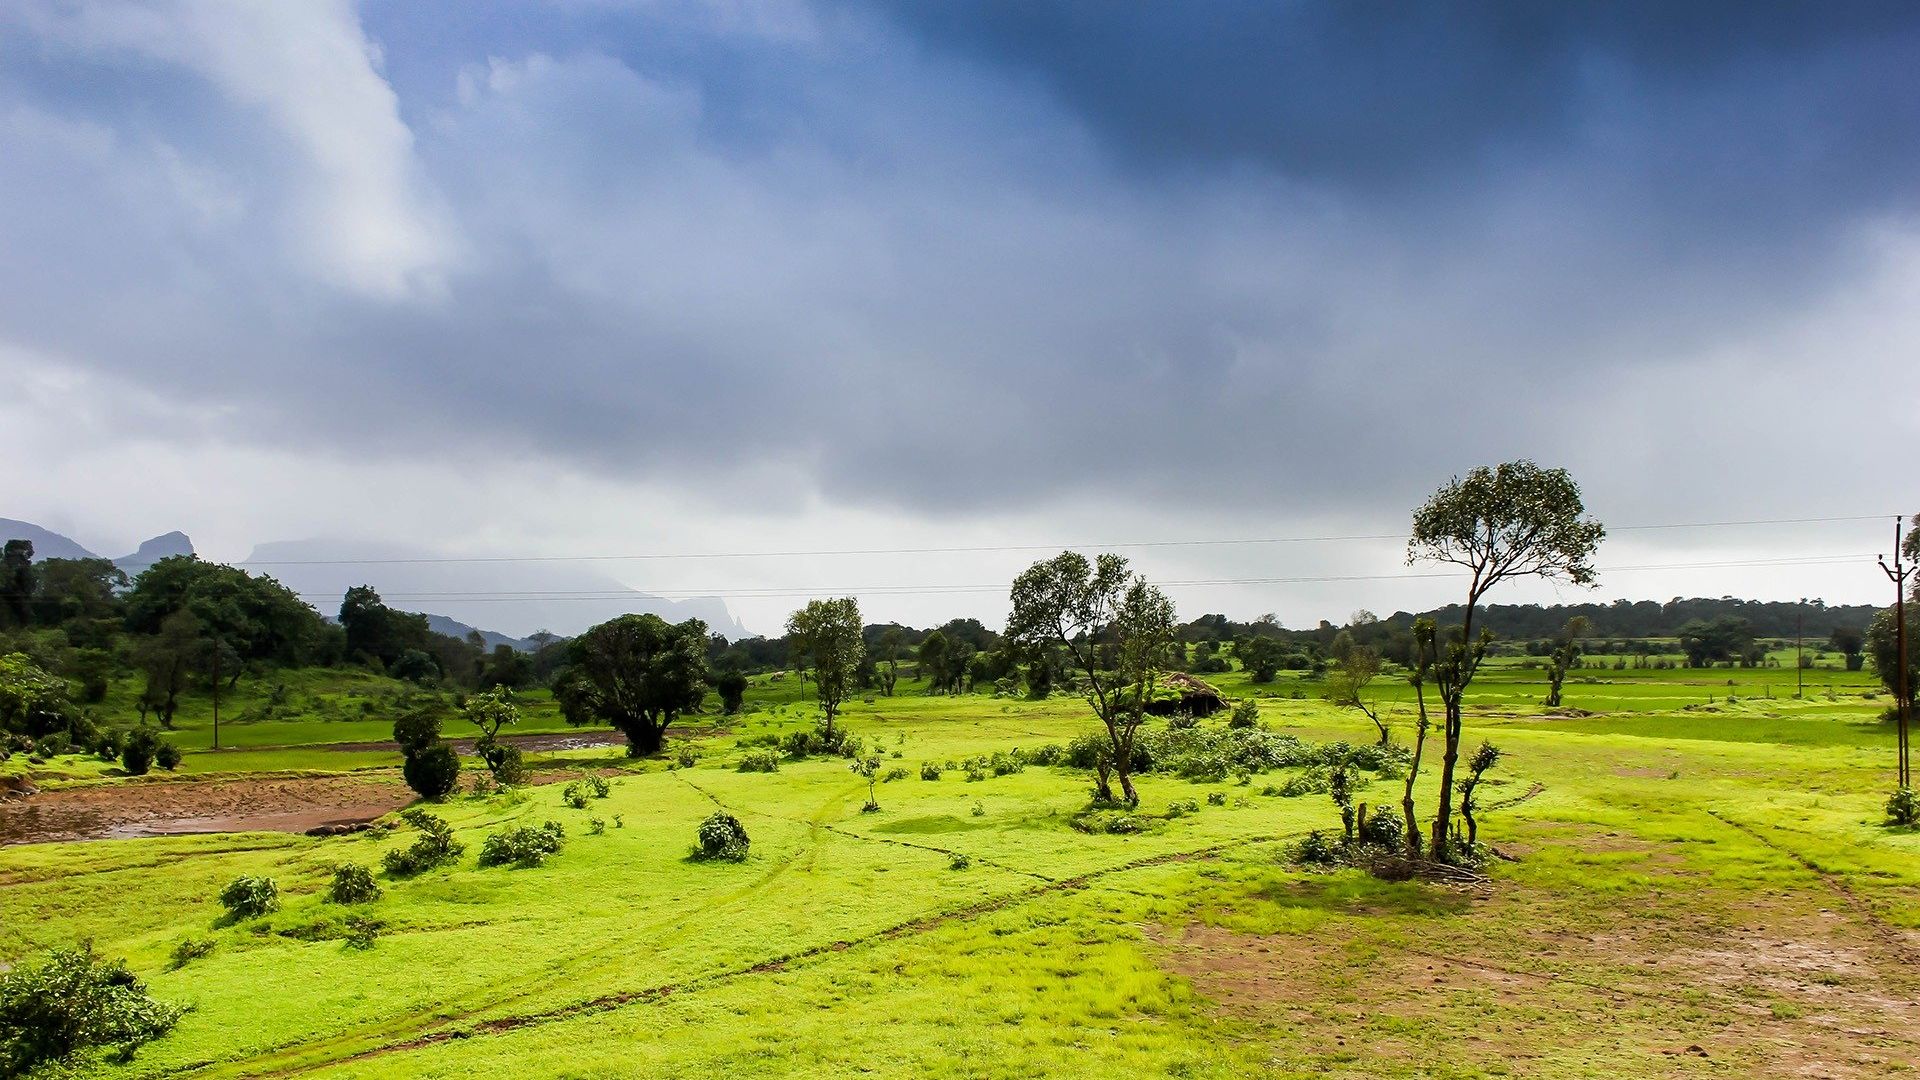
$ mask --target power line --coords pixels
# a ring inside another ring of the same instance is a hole
[[[383,600],[456,600],[460,602],[520,602],[550,600],[631,600],[637,595],[659,599],[719,598],[724,599],[771,599],[802,596],[846,595],[863,596],[927,596],[1005,592],[1010,587],[1006,583],[978,584],[875,585],[854,587],[824,587],[770,586],[762,588],[673,589],[656,591],[626,590],[431,591],[383,593]],[[1394,580],[1443,579],[1461,577],[1461,573],[1444,571],[1383,574],[1278,576],[1178,580],[1155,582],[1162,589]],[[1757,559],[1629,565],[1601,568],[1601,573],[1614,573],[1745,567],[1775,567],[1843,564],[1875,558],[1870,552],[1861,554],[1807,555]],[[302,593],[302,599],[331,599],[340,593]]]
[[[953,554],[1082,549],[1102,550],[1267,545],[1398,540],[1409,539],[1405,533],[1142,541],[1111,543],[1028,544],[842,549],[635,553],[629,554],[490,556],[431,556],[349,559],[244,560],[235,566],[376,565],[590,562]],[[1887,515],[1841,516],[1660,523],[1608,527],[1610,532],[1838,523],[1883,520]]]

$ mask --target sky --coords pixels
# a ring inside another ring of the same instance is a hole
[[[1503,601],[1714,595],[1876,602],[1894,513],[1918,509],[1911,468],[1920,427],[1920,8],[1908,3],[1122,3],[659,0],[423,5],[387,0],[15,0],[0,7],[0,510],[111,553],[179,528],[210,558],[244,560],[258,543],[319,538],[441,557],[701,556],[569,563],[650,592],[721,594],[750,629],[772,632],[806,595],[857,592],[870,621],[1004,620],[1006,581],[1049,547],[1209,541],[1120,551],[1169,588],[1183,615],[1276,613],[1289,626],[1449,602],[1460,585],[1406,566],[1399,534],[1428,492],[1474,465],[1523,457],[1570,470],[1611,534],[1598,590],[1516,584]],[[524,634],[515,604],[470,598],[461,615]],[[405,589],[403,565],[353,568],[378,587]],[[1792,519],[1796,524],[1641,529],[1634,526]],[[493,563],[519,588],[537,563]]]

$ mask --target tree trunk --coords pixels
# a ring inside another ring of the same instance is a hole
[[[1445,739],[1441,778],[1441,789],[1436,817],[1432,830],[1430,855],[1436,860],[1444,861],[1448,855],[1453,789],[1461,735],[1459,691],[1451,691],[1447,696],[1445,704]]]
[[[662,747],[668,722],[643,719],[619,726],[628,741],[627,756],[631,758],[641,758],[651,756],[658,753]]]

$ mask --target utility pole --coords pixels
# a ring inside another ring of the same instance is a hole
[[[1796,700],[1804,697],[1804,665],[1802,653],[1803,645],[1803,626],[1806,598],[1801,597],[1796,614]]]
[[[1896,517],[1893,564],[1890,568],[1883,557],[1879,564],[1896,587],[1894,611],[1896,638],[1896,703],[1898,742],[1898,786],[1902,788],[1912,787],[1909,763],[1909,716],[1908,657],[1906,631],[1906,582],[1914,569],[1903,564],[1902,539],[1903,518]]]

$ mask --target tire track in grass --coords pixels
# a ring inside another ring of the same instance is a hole
[[[481,1021],[467,1027],[445,1029],[323,1061],[298,1064],[272,1071],[246,1073],[255,1076],[289,1077],[458,1040],[500,1034],[636,1005],[652,1004],[681,994],[702,991],[753,976],[773,973],[829,955],[927,934],[953,923],[969,921],[1046,896],[1083,890],[1110,876],[1171,863],[1212,857],[1229,850],[1304,836],[1303,832],[1245,837],[1197,848],[1147,856],[944,911],[917,916],[855,940],[839,940],[809,947],[748,965],[687,979],[606,995],[554,1009]]]
[[[370,1038],[410,1036],[447,1023],[458,1023],[488,1011],[510,1006],[549,991],[559,981],[597,975],[626,968],[625,945],[657,938],[660,931],[681,923],[683,915],[671,915],[627,930],[572,965],[559,969],[548,968],[477,987],[474,992],[492,995],[481,1004],[458,1011],[359,1026],[351,1031],[312,1040],[293,1041],[269,1048],[249,1058],[187,1064],[159,1075],[174,1076],[205,1072],[209,1075],[289,1075],[293,1073],[255,1073],[253,1068],[278,1058],[325,1052],[330,1047],[363,1043]],[[774,863],[767,871],[729,891],[717,894],[704,905],[710,910],[747,901],[792,869],[811,869],[822,841],[817,822],[760,814],[808,827],[806,841],[800,849]],[[360,1052],[310,1065],[291,1065],[294,1074],[354,1059]],[[828,800],[812,817],[822,820],[847,798],[843,793]],[[437,932],[447,927],[422,927],[413,932]],[[514,819],[527,813],[527,808],[516,808]]]
[[[1794,849],[1769,838],[1758,830],[1715,809],[1707,808],[1705,813],[1774,852],[1784,856],[1816,876],[1821,882],[1842,899],[1855,916],[1864,922],[1901,963],[1908,965],[1920,964],[1920,950],[1916,950],[1903,933],[1874,910],[1870,901],[1858,894],[1844,876],[1821,867],[1818,863]]]

